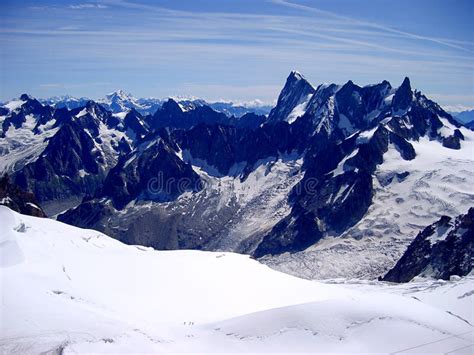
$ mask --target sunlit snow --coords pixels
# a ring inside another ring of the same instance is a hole
[[[422,352],[443,352],[469,347],[472,342],[472,281],[472,277],[450,282],[421,281],[399,286],[382,283],[323,283],[300,279],[274,271],[247,256],[229,253],[190,251],[159,251],[139,246],[127,246],[96,231],[84,230],[51,220],[20,215],[0,205],[0,239],[2,292],[0,346],[4,353],[39,353],[45,351],[76,353],[156,352],[161,353],[190,352],[196,353],[215,352],[363,352],[386,353],[415,349]]]

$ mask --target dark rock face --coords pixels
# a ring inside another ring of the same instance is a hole
[[[459,137],[453,135],[445,138],[443,138],[443,146],[447,148],[459,150],[461,147],[460,141]]]
[[[80,108],[72,110],[69,117],[68,122],[74,121],[79,127],[83,129],[88,130],[93,137],[97,137],[99,135],[99,131],[101,122],[106,122],[109,120],[110,112],[106,111],[101,105],[99,105],[92,101],[89,101],[84,108]]]
[[[172,138],[181,148],[189,153],[192,158],[202,160],[217,170],[220,175],[238,175],[242,173],[243,180],[254,169],[259,160],[275,157],[295,151],[302,154],[311,133],[311,126],[306,120],[299,120],[291,125],[286,122],[277,122],[273,124],[265,124],[255,129],[240,128],[222,125],[210,125],[200,124],[188,130],[181,130],[175,131],[171,134]],[[243,162],[242,170],[235,172],[230,171],[231,167]]]
[[[130,130],[134,133],[135,137],[143,138],[148,132],[149,128],[147,124],[144,120],[142,115],[137,111],[135,109],[131,109],[126,115],[123,121],[123,128],[126,132],[126,130]]]
[[[88,201],[86,200],[77,207],[73,209],[68,210],[57,217],[58,220],[81,228],[91,228],[99,230],[105,232],[100,226],[100,221],[112,215],[112,207],[92,201]]]
[[[383,112],[379,113],[376,117],[370,118],[366,117],[372,112],[375,112],[377,109],[382,108],[382,104],[385,97],[391,88],[391,84],[386,81],[376,85],[365,87],[360,87],[350,81],[337,91],[335,98],[338,104],[338,110],[339,120],[341,120],[340,116],[343,115],[350,122],[352,126],[358,129],[368,129],[372,124],[372,120],[377,119]]]
[[[401,115],[396,113],[401,111],[399,110],[393,113],[393,117],[386,123],[390,130],[407,141],[412,140],[418,140],[422,137],[426,136],[430,139],[437,140],[442,143],[444,138],[439,134],[438,130],[444,126],[440,118],[441,117],[450,123],[454,122],[451,116],[442,110],[439,106],[422,95],[418,91],[413,94],[414,100],[410,105],[410,109],[406,112],[403,111]],[[394,140],[393,143],[399,148],[403,150],[402,143]]]
[[[4,205],[15,211],[19,213],[36,217],[46,217],[46,215],[42,209],[32,193],[26,192],[19,188],[21,187],[11,183],[8,175],[4,175],[0,180],[0,205]]]
[[[233,120],[231,120],[232,125],[233,125],[238,128],[256,129],[262,125],[266,120],[266,116],[253,113],[246,113],[240,117],[236,118]]]
[[[77,226],[83,228],[95,229],[128,244],[149,246],[161,250],[190,249],[199,249],[201,245],[197,241],[193,243],[188,230],[183,228],[179,215],[169,215],[159,208],[148,209],[139,213],[131,213],[119,218],[116,216],[114,207],[109,203],[103,203],[98,200],[92,200],[84,202],[80,205],[61,214],[57,218],[59,221]],[[107,223],[103,223],[104,220],[112,221]],[[126,228],[119,227],[126,225]],[[124,225],[124,218],[126,222]]]
[[[183,150],[187,150],[193,158],[205,160],[208,164],[216,168],[220,174],[224,175],[228,174],[230,167],[237,162],[237,153],[236,149],[241,137],[237,129],[229,126],[211,125],[200,124],[186,131],[172,132],[175,139]]]
[[[184,112],[178,103],[172,99],[168,99],[163,105],[151,118],[149,123],[152,128],[157,129],[166,127],[176,129],[189,129],[199,124],[219,124],[230,125],[229,119],[225,114],[215,111],[207,105],[199,106],[193,109]]]
[[[78,123],[73,121],[62,126],[49,142],[45,150],[37,160],[27,165],[14,175],[14,181],[23,188],[34,193],[42,201],[64,198],[85,193],[93,193],[104,177],[100,177],[101,167],[105,163],[105,159],[99,150],[94,149],[95,144],[90,134],[80,127]],[[79,175],[80,170],[84,176]]]
[[[405,160],[412,160],[416,157],[416,153],[411,143],[410,143],[406,140],[398,135],[391,132],[390,135],[390,142],[394,144],[397,149],[400,153],[401,157]]]
[[[408,77],[406,77],[394,96],[392,101],[393,111],[396,112],[400,110],[405,110],[408,108],[412,101],[413,97],[413,93],[411,87],[410,81]]]
[[[275,255],[287,252],[291,252],[303,250],[314,244],[322,238],[323,234],[318,228],[316,221],[317,219],[314,213],[306,210],[296,205],[293,210],[299,212],[295,218],[285,218],[274,227],[271,234],[265,237],[261,243],[258,246],[253,254],[254,257],[261,257],[268,254]],[[301,212],[297,210],[301,208]]]
[[[473,266],[474,246],[474,208],[470,208],[467,214],[452,218],[445,216],[435,223],[427,227],[421,232],[417,236],[397,263],[382,279],[383,281],[398,282],[407,282],[418,276],[427,276],[435,278],[448,280],[452,275],[464,276],[471,272]]]
[[[121,209],[129,202],[136,199],[158,201],[168,201],[174,199],[184,192],[189,191],[197,191],[201,189],[200,179],[189,164],[184,163],[176,154],[175,150],[162,139],[158,137],[157,141],[145,142],[138,149],[122,157],[115,167],[111,169],[105,180],[102,188],[97,197],[109,197],[116,208]]]
[[[158,111],[154,114],[150,125],[154,128],[166,127],[172,125],[184,127],[186,126],[186,122],[184,120],[184,113],[181,109],[178,103],[172,99],[167,100]]]

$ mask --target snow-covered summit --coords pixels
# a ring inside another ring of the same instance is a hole
[[[316,90],[301,74],[293,70],[289,75],[283,88],[278,98],[277,104],[268,115],[268,122],[287,121],[291,123],[299,117],[303,115],[309,102]]]
[[[295,78],[297,80],[303,80],[303,79],[305,80],[304,76],[298,71],[297,70],[293,70],[290,72],[290,76]]]
[[[381,83],[368,85],[362,87],[355,84],[351,79],[345,85],[327,84],[321,84],[316,88],[300,73],[296,71],[291,71],[279,96],[276,107],[272,109],[268,117],[268,122],[286,121],[292,123],[305,114],[311,116],[313,121],[318,122],[321,126],[339,125],[341,129],[352,130],[366,128],[361,123],[374,120],[383,115],[390,109],[392,114],[402,115],[407,111],[414,98],[414,94],[408,77],[406,77],[398,88],[392,88],[391,84],[385,80]]]
[[[123,100],[132,99],[133,99],[133,97],[130,93],[126,93],[124,90],[120,89],[106,95],[106,98],[111,100],[115,98],[119,98]]]
[[[126,111],[132,108],[138,111],[142,111],[148,108],[144,105],[140,104],[136,98],[129,93],[127,93],[123,90],[120,89],[116,91],[106,95],[105,99],[98,100],[99,103],[114,113]]]

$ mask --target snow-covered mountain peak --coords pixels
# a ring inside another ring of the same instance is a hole
[[[435,103],[429,100],[418,91],[413,91],[409,78],[407,76],[398,88],[393,88],[389,82],[385,80],[380,83],[363,86],[359,86],[350,80],[341,86],[334,84],[321,84],[316,89],[300,74],[296,72],[291,72],[279,96],[277,104],[268,116],[267,123],[274,123],[280,121],[285,121],[291,124],[299,118],[306,116],[306,121],[311,121],[315,132],[323,131],[327,134],[339,134],[342,129],[344,135],[371,128],[391,115],[399,117],[406,115],[409,110],[429,110],[434,114],[448,118],[450,116]],[[423,124],[414,119],[414,123],[423,125],[413,130],[425,131]]]
[[[305,82],[305,84],[309,85],[314,88],[308,80],[299,72],[295,70],[292,70],[287,78],[287,84],[296,82],[303,81]]]
[[[99,104],[100,103],[113,112],[118,112],[125,111],[130,108],[134,108],[140,110],[145,107],[139,103],[137,99],[130,94],[120,89],[116,91],[107,95],[104,100],[99,100]]]
[[[286,121],[291,122],[304,113],[309,102],[316,90],[299,72],[292,71],[288,77],[278,99],[277,104],[270,112],[268,118],[268,122]]]
[[[33,105],[38,106],[39,103],[35,98],[28,94],[24,93],[18,98],[11,100],[7,102],[2,106],[10,112],[20,111],[23,107],[25,105]]]
[[[290,79],[301,80],[306,80],[302,74],[298,71],[296,70],[292,70],[289,75],[289,79],[292,78]]]
[[[27,102],[25,100],[17,99],[13,99],[15,100],[11,100],[4,105],[3,107],[9,112],[13,112],[17,110]]]
[[[110,100],[120,99],[121,100],[130,100],[135,101],[136,99],[129,93],[128,93],[121,89],[120,89],[106,95],[106,98]]]

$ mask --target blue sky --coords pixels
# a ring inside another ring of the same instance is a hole
[[[211,100],[226,99],[246,101],[256,99],[273,103],[290,70],[298,69],[314,86],[324,82],[343,83],[350,79],[362,86],[388,79],[395,87],[408,75],[413,85],[443,105],[474,107],[474,1],[450,0],[411,1],[401,0],[358,1],[350,0],[313,1],[295,0],[179,1],[175,0],[21,1],[2,0],[0,4],[1,78],[0,100],[6,100],[26,92],[38,97],[66,94],[96,98],[120,88],[142,97],[164,97],[172,95],[193,95]]]

